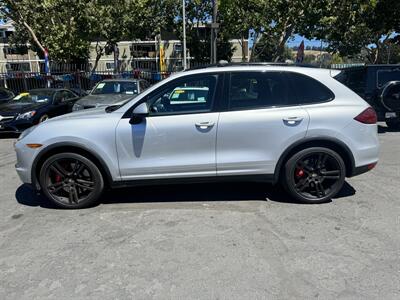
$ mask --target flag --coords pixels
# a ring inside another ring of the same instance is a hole
[[[304,59],[304,40],[303,40],[300,45],[298,49],[296,59],[296,63],[302,63]]]
[[[50,72],[49,62],[49,58],[48,51],[46,48],[44,52],[45,70],[45,72],[48,76]]]
[[[164,46],[162,42],[160,42],[160,46],[159,46],[160,51],[159,56],[160,54],[160,71],[161,73],[166,71],[165,53]]]

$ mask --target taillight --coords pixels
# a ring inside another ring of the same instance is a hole
[[[368,107],[368,108],[364,110],[364,111],[354,118],[356,120],[362,123],[367,124],[376,124],[377,122],[377,115],[375,111],[372,107]]]

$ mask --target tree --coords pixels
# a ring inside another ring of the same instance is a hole
[[[314,36],[327,41],[331,52],[338,53],[342,56],[358,56],[362,50],[369,63],[384,63],[384,57],[390,49],[393,39],[400,30],[400,1],[396,0],[357,0],[353,1],[329,0],[326,6],[327,15],[321,18],[318,28],[313,32]]]
[[[212,8],[212,1],[208,0],[185,0],[186,10],[186,20],[187,46],[190,51],[190,56],[193,57],[196,63],[207,63],[210,61],[211,37],[210,29],[208,25],[211,20]],[[177,5],[177,0],[166,0],[167,17],[165,21],[167,29],[176,33],[177,37],[181,40],[183,39],[182,26],[183,26],[182,13],[182,5]],[[217,37],[217,60],[230,60],[233,54],[233,50],[231,43],[229,42],[231,35],[221,27]]]
[[[258,42],[254,48],[253,46],[253,51],[257,54],[253,56],[253,60],[257,61],[270,62],[275,60],[274,54],[276,53],[277,49],[276,49],[279,42],[277,38],[273,40],[264,36],[262,36]],[[284,51],[280,56],[280,61],[293,60],[294,58],[292,52],[286,45]]]
[[[327,0],[251,0],[247,1],[233,0],[225,0],[221,10],[223,25],[231,32],[242,36],[246,36],[250,29],[253,33],[253,49],[251,55],[250,60],[258,60],[260,55],[269,57],[274,61],[284,61],[285,46],[288,40],[296,33],[308,34],[313,31],[322,17],[325,13],[324,7]],[[261,42],[264,47],[257,45]],[[265,50],[270,52],[264,55]],[[267,40],[272,42],[263,43]]]
[[[15,22],[16,34],[15,41],[21,42],[21,38],[27,38],[34,50],[36,50],[39,56],[43,57],[46,48],[48,50],[52,58],[69,62],[80,60],[88,56],[88,52],[89,42],[87,38],[86,23],[86,7],[87,1],[83,0],[76,0],[74,1],[62,0],[40,1],[32,0],[0,0],[0,11],[2,19],[10,19]]]
[[[225,0],[220,3],[219,9],[220,13],[221,28],[229,35],[235,37],[239,37],[242,55],[242,61],[247,61],[246,53],[248,45],[244,41],[249,38],[249,31],[259,26],[259,20],[262,16],[261,13],[264,9],[264,5],[263,1],[257,0],[250,0],[246,1],[238,0]]]
[[[45,1],[29,0],[0,0],[0,12],[3,19],[12,19],[15,23],[16,30],[10,41],[15,44],[24,44],[29,41],[33,50],[42,58],[46,47],[52,59],[67,62],[85,61],[88,57],[91,42],[95,42],[96,57],[93,71],[97,66],[98,62],[106,50],[113,51],[115,44],[124,39],[144,38],[154,34],[154,29],[163,27],[162,19],[166,14],[165,3],[172,0],[82,0],[49,0]]]

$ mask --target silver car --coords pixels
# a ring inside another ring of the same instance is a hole
[[[95,87],[91,91],[88,95],[84,97],[75,103],[71,110],[75,111],[92,108],[99,107],[104,107],[112,105],[118,105],[123,104],[142,92],[147,89],[150,85],[146,80],[140,79],[107,79],[97,83]]]
[[[307,203],[321,203],[329,200],[341,190],[345,179],[371,170],[377,164],[379,147],[375,112],[363,99],[333,78],[334,72],[329,70],[297,67],[266,65],[233,66],[227,65],[183,72],[162,81],[122,106],[113,106],[72,113],[49,120],[24,132],[15,145],[18,160],[16,169],[22,181],[33,186],[58,206],[66,208],[80,208],[92,205],[99,199],[104,189],[152,183],[234,180],[253,180],[272,183],[280,182],[294,199]]]

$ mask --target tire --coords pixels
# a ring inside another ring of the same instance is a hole
[[[400,129],[400,120],[399,118],[397,119],[386,119],[386,125],[391,129]]]
[[[49,119],[49,116],[45,114],[40,117],[38,122],[39,124]]]
[[[89,159],[79,154],[73,153],[59,153],[48,158],[41,167],[39,177],[40,185],[44,195],[53,203],[58,207],[62,208],[75,209],[89,207],[97,203],[104,189],[104,182],[103,177],[98,167]]]
[[[327,148],[319,147],[314,147],[302,150],[295,154],[285,163],[281,178],[281,183],[290,196],[299,202],[303,203],[312,204],[324,203],[330,200],[342,189],[345,180],[346,172],[346,168],[341,156],[334,151]]]

